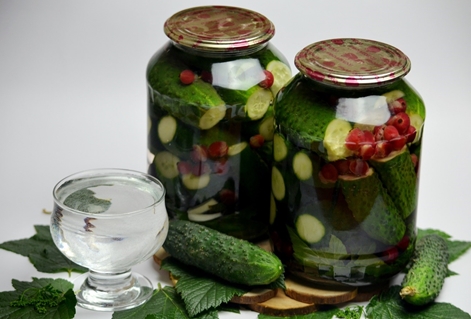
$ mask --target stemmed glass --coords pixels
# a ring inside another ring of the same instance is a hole
[[[72,261],[89,269],[88,275],[79,277],[80,282],[74,285],[78,287],[77,302],[79,306],[89,309],[101,311],[115,311],[133,308],[144,303],[152,296],[153,286],[149,279],[131,271],[131,267],[149,258],[162,246],[168,232],[168,219],[164,201],[165,189],[161,182],[155,178],[146,174],[134,171],[118,169],[97,169],[74,174],[63,179],[53,189],[54,205],[50,226],[52,237],[56,245],[63,254]]]

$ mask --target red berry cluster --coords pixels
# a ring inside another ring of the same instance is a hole
[[[227,160],[228,150],[228,146],[226,142],[222,141],[216,141],[208,146],[202,145],[194,145],[190,154],[190,159],[185,161],[181,161],[177,163],[177,167],[180,174],[185,175],[190,173],[196,176],[200,176],[203,174],[215,173],[216,174],[224,174],[228,172],[229,168],[229,164]]]
[[[393,151],[401,150],[407,143],[413,142],[416,137],[417,132],[415,127],[411,125],[409,116],[405,113],[407,106],[406,102],[402,97],[388,104],[388,106],[391,116],[385,124],[374,127],[372,131],[356,127],[351,130],[347,136],[345,142],[345,147],[353,152],[354,156],[351,158],[328,163],[321,168],[319,175],[321,181],[328,183],[335,182],[339,175],[344,175],[363,176],[369,171],[369,164],[366,160],[383,158],[387,156]],[[414,161],[417,162],[416,156]]]
[[[391,116],[385,124],[374,127],[373,131],[363,130],[359,128],[352,129],[348,135],[345,142],[345,146],[355,154],[364,160],[372,158],[382,158],[388,156],[391,151],[402,149],[406,143],[410,143],[414,141],[417,133],[416,128],[410,125],[410,118],[405,112],[407,106],[404,98],[400,98],[388,104]]]

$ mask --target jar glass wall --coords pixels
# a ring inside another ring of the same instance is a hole
[[[274,161],[272,167],[272,236],[277,254],[282,258],[290,272],[312,281],[333,284],[367,285],[385,282],[402,270],[408,262],[415,244],[419,175],[425,108],[421,97],[404,78],[411,66],[408,58],[395,48],[379,42],[357,39],[335,39],[312,44],[298,53],[295,63],[300,71],[279,93],[275,105]]]
[[[291,71],[285,58],[269,41],[274,33],[274,28],[270,21],[260,14],[240,8],[218,6],[193,8],[177,13],[166,22],[164,30],[170,39],[151,59],[147,68],[149,126],[148,131],[149,173],[159,178],[166,187],[166,205],[171,218],[186,219],[203,224],[239,238],[254,239],[266,234],[269,219],[271,158],[274,123],[273,103],[276,93],[291,77]]]

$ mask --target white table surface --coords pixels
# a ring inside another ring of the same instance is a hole
[[[0,207],[1,221],[0,242],[31,237],[34,233],[33,225],[46,225],[50,219],[40,211],[52,208],[51,190],[57,181],[69,174],[91,168],[115,167],[146,171],[146,94],[145,69],[150,56],[166,42],[162,24],[172,14],[187,7],[209,4],[204,1],[143,1],[90,0],[72,1],[48,0],[0,0]],[[471,2],[463,0],[443,1],[393,1],[309,0],[273,1],[221,1],[217,4],[235,5],[259,11],[271,19],[277,27],[272,43],[285,54],[294,70],[293,57],[301,48],[315,41],[339,37],[355,37],[375,39],[394,45],[404,51],[412,61],[412,71],[407,77],[424,98],[428,111],[425,129],[421,175],[418,227],[442,229],[456,239],[471,241],[471,218],[469,184],[471,177],[471,107],[468,95],[471,90]],[[471,314],[469,298],[471,251],[449,266],[461,275],[447,279],[438,301],[451,303]],[[11,278],[29,282],[32,277],[55,277],[67,278],[66,274],[39,274],[26,258],[0,249],[0,291],[11,290]],[[155,283],[169,284],[167,277],[150,260],[135,267]],[[111,318],[111,313],[96,313],[78,308],[76,318],[98,319]],[[240,314],[221,314],[220,318],[256,318],[256,313],[245,311]]]

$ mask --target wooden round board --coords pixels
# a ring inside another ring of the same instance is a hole
[[[287,296],[282,289],[278,288],[277,291],[276,296],[264,302],[260,303],[251,304],[247,305],[248,308],[259,313],[275,316],[290,316],[308,314],[316,311],[318,309],[314,303],[306,303],[295,300]]]
[[[286,291],[284,292],[290,297],[296,300],[307,303],[326,304],[338,304],[353,300],[356,296],[358,291],[356,287],[346,286],[335,289],[330,288],[328,289],[321,286],[315,285],[305,281],[301,281],[296,278],[288,278],[285,278]]]

